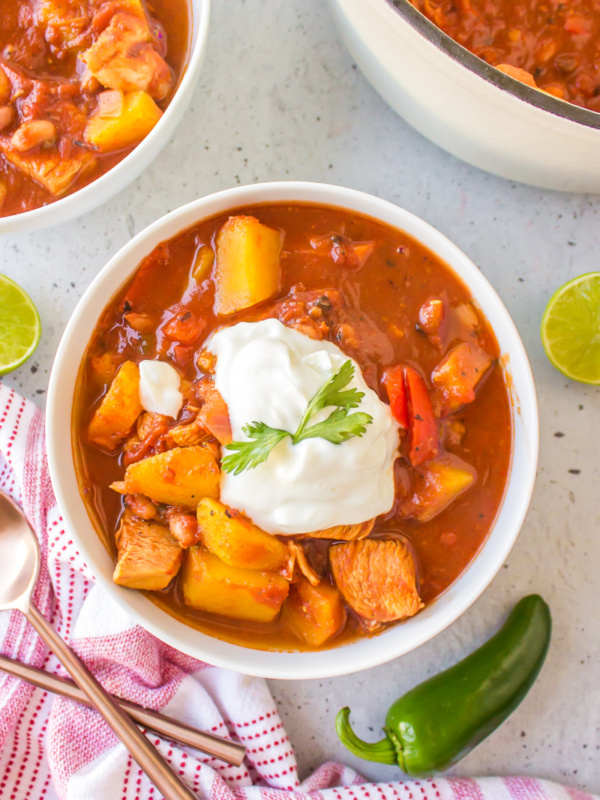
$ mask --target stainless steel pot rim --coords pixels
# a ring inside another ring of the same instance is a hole
[[[554,115],[591,128],[600,129],[600,113],[567,102],[535,89],[501,72],[459,44],[439,28],[419,11],[407,0],[381,0],[407,22],[422,36],[458,63],[488,82],[529,104]]]

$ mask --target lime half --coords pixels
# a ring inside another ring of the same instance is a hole
[[[600,384],[600,272],[586,274],[569,281],[557,290],[549,301],[542,320],[541,335],[546,354],[554,366],[569,378],[592,384]]]
[[[20,366],[33,352],[38,344],[41,332],[41,325],[39,315],[36,308],[30,298],[20,286],[4,275],[0,275],[0,375],[4,375]]]

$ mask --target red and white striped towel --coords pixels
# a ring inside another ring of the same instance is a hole
[[[152,741],[200,797],[209,800],[407,800],[600,800],[586,793],[541,780],[518,778],[448,779],[370,784],[344,765],[328,763],[300,784],[294,753],[265,682],[205,665],[170,648],[133,623],[97,585],[78,553],[57,509],[50,482],[45,452],[43,413],[0,383],[0,487],[11,495],[24,509],[39,538],[44,559],[35,594],[35,603],[109,691],[149,708],[163,711],[192,725],[241,740],[247,748],[247,760],[239,769],[150,735]],[[0,799],[5,800],[159,800],[158,793],[95,712],[0,674]],[[4,654],[60,674],[64,672],[19,613],[0,613],[0,650]]]

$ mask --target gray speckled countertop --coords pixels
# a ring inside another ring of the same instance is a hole
[[[339,41],[323,0],[215,0],[209,49],[199,87],[175,137],[143,177],[110,204],[74,222],[49,231],[0,239],[0,270],[23,284],[38,306],[43,322],[42,342],[32,361],[4,380],[42,406],[53,355],[69,315],[87,285],[109,257],[134,234],[167,211],[204,194],[239,184],[290,178],[333,182],[371,192],[405,207],[440,229],[470,256],[495,286],[516,322],[532,362],[541,410],[541,445],[539,475],[531,509],[509,560],[480,600],[448,630],[406,657],[370,671],[326,681],[275,682],[271,685],[298,756],[302,776],[328,758],[341,758],[375,780],[398,777],[397,770],[352,759],[337,742],[332,723],[339,707],[351,701],[358,731],[376,738],[389,702],[420,680],[459,659],[489,635],[512,603],[525,593],[540,591],[553,608],[555,631],[548,661],[538,682],[516,714],[453,771],[458,775],[522,774],[546,777],[600,793],[600,536],[597,469],[600,390],[567,381],[546,360],[538,335],[541,314],[552,291],[568,278],[599,267],[600,197],[558,194],[509,183],[467,166],[422,138],[392,112],[366,82]]]

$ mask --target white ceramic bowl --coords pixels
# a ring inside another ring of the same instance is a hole
[[[283,182],[253,185],[224,191],[198,200],[172,212],[145,229],[116,254],[93,281],[76,308],[61,340],[51,375],[47,411],[47,440],[51,477],[61,511],[83,557],[104,589],[141,625],[167,643],[198,659],[253,675],[286,679],[321,678],[353,672],[386,662],[419,646],[456,620],[486,588],[504,562],[522,525],[534,484],[538,449],[538,418],[534,384],[525,350],[510,316],[490,284],[470,260],[444,236],[422,220],[388,202],[360,192],[336,186],[299,182]],[[139,592],[117,586],[112,580],[114,562],[93,527],[79,492],[70,439],[72,407],[76,379],[84,352],[104,307],[155,246],[198,221],[246,204],[280,202],[314,202],[359,212],[408,232],[444,260],[469,288],[495,332],[510,379],[514,433],[513,456],[509,483],[501,510],[488,539],[470,566],[454,585],[416,617],[386,630],[381,635],[319,652],[278,653],[255,650],[224,642],[191,628],[169,616]]]
[[[440,30],[406,0],[330,0],[333,15],[343,39],[363,73],[387,102],[418,131],[449,152],[476,166],[511,180],[551,189],[585,192],[600,192],[600,114],[565,102],[527,86],[505,75],[465,49]]]
[[[79,190],[45,206],[23,213],[0,218],[0,234],[32,231],[68,222],[96,208],[121,192],[139,176],[154,160],[173,134],[190,101],[199,77],[204,57],[208,37],[211,0],[188,0],[191,10],[189,56],[177,90],[160,120],[151,132],[122,160],[105,174]]]

